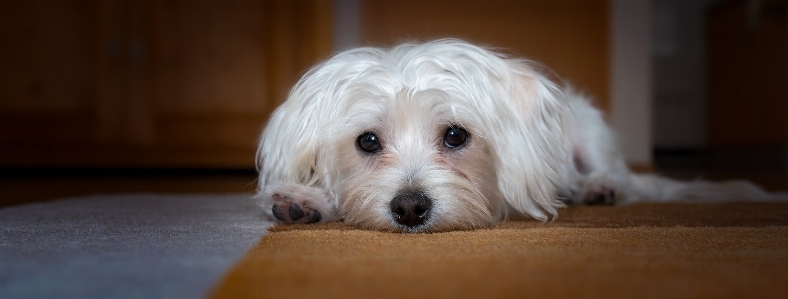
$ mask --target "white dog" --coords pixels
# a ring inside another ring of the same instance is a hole
[[[745,181],[723,183],[693,182],[685,183],[651,175],[634,174],[628,168],[600,112],[582,97],[551,82],[527,61],[511,58],[453,38],[420,44],[404,44],[391,49],[361,48],[340,53],[307,72],[295,86],[286,101],[273,114],[261,138],[258,152],[259,180],[259,200],[264,208],[283,223],[310,223],[340,221],[370,229],[411,232],[428,232],[486,227],[513,215],[529,216],[541,220],[552,218],[565,203],[613,204],[643,201],[754,199],[768,199],[773,196]]]

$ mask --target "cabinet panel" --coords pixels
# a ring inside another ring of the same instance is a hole
[[[0,1],[0,167],[178,167],[253,168],[257,139],[270,113],[283,99],[288,89],[309,66],[329,54],[331,42],[331,2],[314,0],[300,1]]]
[[[708,82],[707,125],[708,145],[713,148],[743,146],[788,145],[788,72],[788,23],[786,19],[786,3],[782,1],[765,1],[759,6],[754,7],[745,1],[730,1],[722,4],[711,10],[707,19],[708,41]]]
[[[0,98],[0,111],[8,112],[31,111],[54,111],[66,113],[89,110],[94,99],[95,39],[94,25],[96,14],[94,5],[90,2],[10,1],[2,1],[0,12]]]
[[[155,69],[156,107],[158,111],[171,113],[192,112],[223,112],[262,113],[265,106],[265,68],[264,3],[259,1],[237,1],[228,3],[207,1],[197,2],[157,2],[154,6],[152,41],[152,58]]]

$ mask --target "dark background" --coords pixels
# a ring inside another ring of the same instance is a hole
[[[0,204],[6,205],[95,193],[150,192],[249,192],[254,190],[256,141],[271,111],[283,100],[289,88],[309,66],[338,50],[361,45],[390,45],[403,40],[455,37],[502,48],[507,52],[537,60],[596,100],[597,105],[609,112],[616,111],[611,99],[612,53],[611,22],[615,1],[94,1],[0,1]],[[642,19],[650,29],[649,62],[650,85],[646,105],[652,119],[643,126],[650,134],[650,159],[631,163],[639,171],[656,171],[685,178],[749,178],[772,189],[788,187],[788,38],[785,1],[648,1],[648,18]]]

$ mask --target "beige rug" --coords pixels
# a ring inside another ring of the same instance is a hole
[[[211,298],[549,298],[776,298],[788,295],[788,203],[732,203],[727,204],[646,204],[618,207],[572,207],[564,210],[556,222],[510,221],[490,229],[430,234],[402,234],[359,230],[340,224],[285,226],[276,226],[229,271],[214,288]]]

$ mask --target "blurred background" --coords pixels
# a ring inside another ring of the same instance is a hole
[[[71,1],[1,0],[0,5],[0,206],[98,193],[151,192],[249,192],[255,189],[255,144],[269,114],[283,101],[289,88],[308,67],[337,51],[359,46],[389,46],[403,41],[456,37],[540,62],[566,82],[594,99],[618,134],[630,166],[639,171],[653,171],[681,178],[749,178],[771,189],[788,189],[788,0],[623,1],[619,0],[557,1],[406,1],[402,0],[302,1]]]

